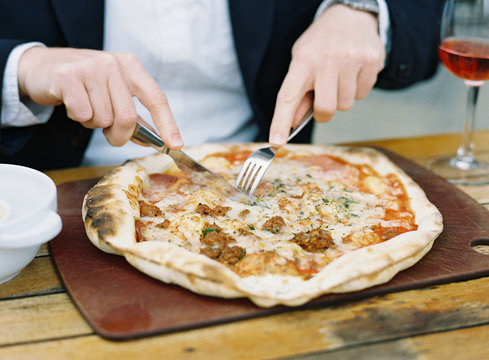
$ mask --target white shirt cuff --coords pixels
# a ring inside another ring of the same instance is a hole
[[[4,72],[2,88],[1,128],[16,126],[15,127],[35,125],[45,123],[49,120],[54,110],[54,106],[48,106],[40,105],[27,98],[27,99],[20,100],[18,85],[18,65],[21,55],[27,50],[36,46],[46,46],[42,43],[38,42],[29,42],[15,47],[11,52],[7,60],[6,66]]]
[[[386,53],[389,53],[390,45],[390,20],[389,16],[388,7],[385,0],[377,0],[379,7],[378,21],[379,25],[379,35],[382,42],[386,50]],[[314,19],[315,20],[328,8],[335,3],[335,0],[324,0],[321,4],[316,12]]]

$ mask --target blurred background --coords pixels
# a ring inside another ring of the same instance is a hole
[[[347,112],[338,112],[329,123],[316,124],[312,142],[320,144],[335,144],[349,142],[385,139],[445,133],[454,133],[462,131],[466,104],[466,89],[462,80],[449,73],[443,66],[439,66],[437,74],[431,79],[403,90],[373,90],[366,99],[356,102],[353,108]],[[485,84],[480,90],[477,111],[476,129],[489,129],[489,84]]]

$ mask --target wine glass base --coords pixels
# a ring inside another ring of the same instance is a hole
[[[469,161],[448,156],[433,159],[428,162],[426,167],[436,174],[444,178],[451,183],[463,185],[480,185],[489,184],[489,163],[478,161],[473,159]]]

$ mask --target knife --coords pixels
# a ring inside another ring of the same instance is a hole
[[[241,192],[221,177],[202,165],[182,151],[169,149],[163,142],[160,137],[142,123],[138,122],[134,131],[132,138],[146,145],[148,145],[160,152],[168,155],[173,159],[177,166],[191,176],[192,180],[198,184],[210,187],[220,193],[233,200],[247,203],[256,204],[256,199]]]

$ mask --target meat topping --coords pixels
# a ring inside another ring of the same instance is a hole
[[[221,252],[217,260],[225,264],[233,265],[237,263],[246,255],[246,251],[244,248],[237,246],[226,246],[224,247],[223,247]]]
[[[249,209],[245,209],[243,210],[239,213],[239,217],[244,219],[250,212],[250,210]]]
[[[143,237],[142,232],[145,226],[146,225],[142,222],[138,220],[135,220],[135,232],[136,242],[140,242],[144,241]]]
[[[157,224],[156,226],[157,228],[166,229],[169,227],[170,223],[171,222],[167,219],[164,220],[164,221]]]
[[[333,239],[331,235],[330,231],[325,230],[318,228],[305,232],[300,232],[294,235],[294,237],[290,241],[294,242],[306,251],[311,252],[321,252],[326,250],[334,244]]]
[[[207,205],[201,203],[200,202],[195,211],[201,215],[220,216],[222,216],[226,215],[227,211],[231,209],[230,207],[218,206],[220,205],[213,207],[215,208],[211,208]]]
[[[227,234],[215,223],[211,224],[206,223],[202,234],[200,240],[203,244],[212,245],[217,244],[221,246],[230,243],[234,243],[236,240]]]
[[[275,234],[280,232],[282,228],[286,225],[284,219],[280,216],[275,216],[269,219],[263,224],[262,229],[263,230],[269,231]]]
[[[229,244],[236,243],[235,239],[227,234],[217,225],[214,223],[212,224],[206,224],[200,240],[204,245],[200,250],[201,253],[224,264],[233,265],[235,264],[245,256],[246,252],[244,248],[237,246],[229,246]]]
[[[246,250],[239,246],[231,246],[225,245],[222,247],[207,245],[200,249],[200,253],[220,262],[227,265],[234,265],[240,261],[246,254]]]
[[[147,216],[150,217],[155,217],[162,216],[163,214],[161,210],[161,209],[154,205],[144,201],[139,201],[140,216],[143,217]]]

